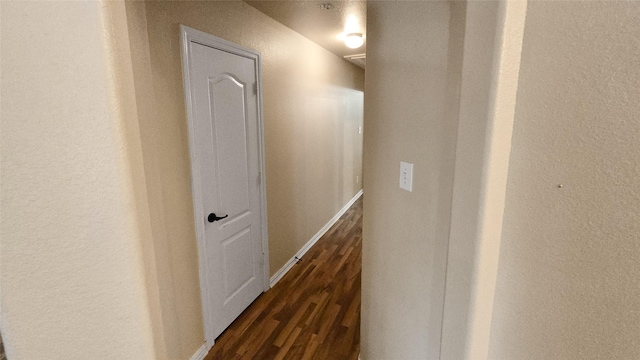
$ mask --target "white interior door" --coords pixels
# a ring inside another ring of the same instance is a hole
[[[258,59],[254,54],[244,55],[233,49],[221,49],[214,45],[191,40],[186,42],[185,75],[188,83],[187,106],[190,110],[191,150],[196,226],[201,225],[199,230],[200,272],[203,295],[203,307],[207,307],[205,314],[209,313],[208,338],[216,338],[248,306],[265,290],[265,258],[263,248],[263,232],[261,168],[261,135],[258,90]]]

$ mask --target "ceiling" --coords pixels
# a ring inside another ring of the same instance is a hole
[[[341,57],[352,55],[362,54],[366,53],[366,2],[362,0],[353,1],[343,0],[338,1],[292,0],[277,1],[263,0],[244,0],[248,4],[335,54]],[[365,43],[362,47],[350,50],[338,36],[344,33],[347,21],[352,29],[348,32],[359,32],[364,35]],[[331,9],[325,10],[320,5],[331,3]],[[360,59],[358,65],[364,68],[364,59]]]

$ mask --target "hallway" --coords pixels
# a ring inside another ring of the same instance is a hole
[[[342,359],[355,360],[359,355],[361,280],[362,196],[336,223],[270,291],[264,293],[237,318],[219,337],[205,360],[254,359]]]

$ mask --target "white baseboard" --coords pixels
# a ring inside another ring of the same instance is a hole
[[[192,360],[203,360],[208,353],[210,349],[210,348],[206,342],[194,353],[194,355],[189,359]]]
[[[363,194],[363,190],[361,189],[342,209],[309,240],[287,263],[270,278],[270,286],[273,287],[296,263],[296,258],[300,259],[339,219]]]

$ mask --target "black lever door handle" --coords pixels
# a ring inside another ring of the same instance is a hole
[[[210,213],[207,218],[208,222],[212,223],[214,222],[228,217],[228,215],[227,215],[220,217],[216,216],[216,214],[214,213]]]

